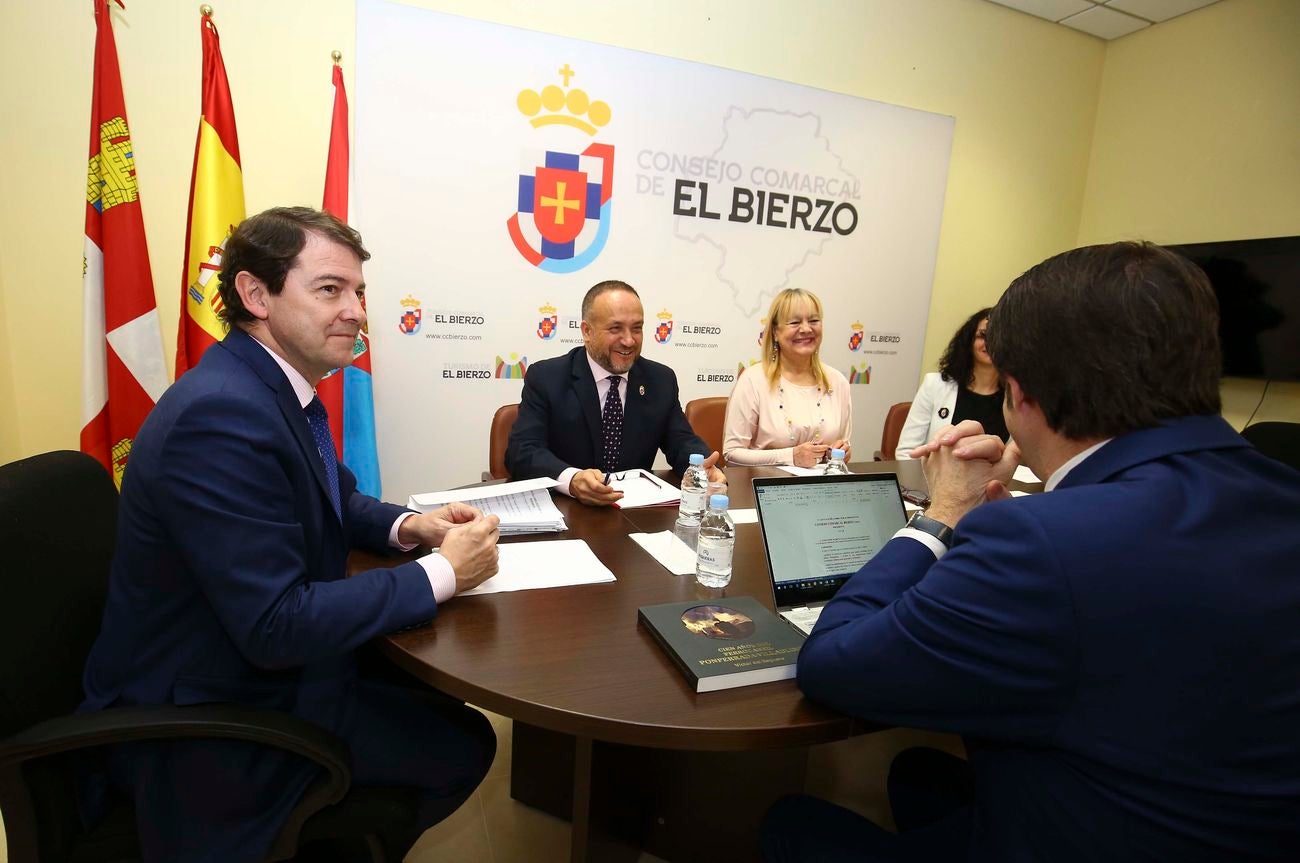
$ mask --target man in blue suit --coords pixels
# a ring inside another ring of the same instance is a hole
[[[364,321],[362,262],[369,257],[357,233],[329,214],[303,208],[278,208],[245,220],[226,242],[220,291],[228,334],[166,392],[139,431],[123,482],[115,556],[103,626],[85,669],[86,711],[117,705],[234,702],[286,711],[319,724],[350,744],[354,785],[409,786],[420,790],[420,811],[402,836],[384,837],[398,860],[422,830],[454,811],[476,787],[493,759],[496,740],[484,716],[436,692],[378,682],[358,675],[355,650],[373,638],[435,617],[439,604],[488,578],[497,569],[497,520],[460,503],[421,515],[358,493],[353,475],[337,460],[326,416],[312,388],[329,371],[351,363],[353,344]],[[146,861],[259,861],[317,771],[300,758],[251,744],[231,742],[179,742],[119,747],[109,759],[113,780],[134,797]],[[345,578],[349,549],[407,549],[440,545],[440,554]]]
[[[1149,243],[1120,243],[1068,251],[1033,268],[1012,283],[989,317],[988,347],[1006,385],[1004,413],[1014,444],[1004,447],[972,422],[946,429],[921,449],[933,503],[851,579],[827,607],[799,656],[798,681],[809,697],[870,721],[964,734],[970,762],[928,750],[909,750],[897,758],[889,776],[897,836],[833,805],[801,796],[778,803],[765,822],[765,851],[770,860],[1180,861],[1295,861],[1300,854],[1300,474],[1252,449],[1218,414],[1220,359],[1215,296],[1203,273],[1184,259]],[[1019,460],[1047,479],[1044,494],[1009,499],[1005,485]]]
[[[612,505],[624,495],[605,482],[610,473],[635,468],[650,469],[661,449],[674,470],[684,472],[692,453],[705,454],[711,482],[725,484],[725,475],[715,466],[718,459],[692,431],[681,410],[676,376],[670,367],[640,357],[643,338],[644,314],[638,293],[624,281],[602,281],[591,288],[583,299],[581,328],[585,344],[562,356],[535,363],[527,370],[517,419],[511,433],[504,458],[513,479],[556,478],[560,491],[590,505]]]

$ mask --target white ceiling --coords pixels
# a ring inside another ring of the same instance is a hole
[[[1219,0],[988,0],[996,3],[1085,32],[1106,40],[1118,38],[1197,9],[1213,4]]]

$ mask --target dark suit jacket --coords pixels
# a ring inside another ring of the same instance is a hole
[[[827,605],[799,658],[799,684],[810,697],[869,720],[966,734],[977,788],[971,859],[995,861],[1235,861],[1300,860],[1300,474],[1257,453],[1219,417],[1198,416],[1123,435],[1092,454],[1049,493],[983,505],[960,520],[951,550],[937,562],[925,545],[908,538],[894,538]]]
[[[284,372],[251,337],[236,328],[163,395],[135,440],[122,488],[117,543],[103,628],[87,663],[83,711],[132,704],[238,702],[291,712],[344,735],[350,724],[355,648],[376,636],[431,618],[437,610],[426,574],[416,562],[345,578],[346,555],[353,545],[382,551],[393,522],[405,510],[357,493],[353,475],[340,464],[341,523],[325,490],[324,470],[303,411]],[[118,753],[116,776],[133,787],[153,859],[253,860],[278,829],[313,774],[299,759],[240,744],[174,744]]]
[[[584,345],[580,345],[563,356],[537,362],[526,371],[519,412],[510,436],[505,457],[512,478],[556,477],[567,468],[587,469],[600,467],[601,407]],[[640,357],[634,362],[628,374],[622,442],[622,461],[617,469],[652,468],[657,450],[662,450],[673,469],[681,473],[687,467],[691,453],[711,454],[710,448],[693,433],[682,412],[675,373],[668,366]]]

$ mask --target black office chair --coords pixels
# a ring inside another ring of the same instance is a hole
[[[80,715],[72,713],[83,697],[81,678],[87,655],[100,629],[115,538],[117,492],[105,468],[85,454],[64,451],[44,454],[0,466],[0,596],[0,810],[3,814],[10,863],[139,860],[134,811],[127,799],[114,800],[106,817],[91,829],[84,828],[78,813],[77,785],[80,774],[101,764],[105,745],[136,741],[184,738],[216,738],[251,741],[293,752],[319,764],[323,773],[305,794],[271,849],[268,861],[291,859],[301,844],[351,844],[367,849],[376,862],[398,857],[405,849],[386,849],[384,837],[415,817],[416,796],[406,789],[363,788],[349,794],[348,752],[340,741],[320,727],[284,713],[230,704],[124,707]]]
[[[1241,431],[1242,436],[1264,454],[1293,468],[1300,470],[1300,423],[1276,422],[1261,422],[1249,426]]]

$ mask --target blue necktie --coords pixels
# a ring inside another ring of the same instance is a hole
[[[314,440],[323,462],[328,492],[336,515],[341,519],[341,509],[339,489],[337,456],[329,425],[327,412],[318,397],[313,397],[312,401],[304,408]]]
[[[621,378],[613,375],[609,380],[609,388],[602,412],[603,445],[602,454],[602,470],[607,473],[619,470],[621,458],[621,438],[624,419],[623,408],[618,392]]]

